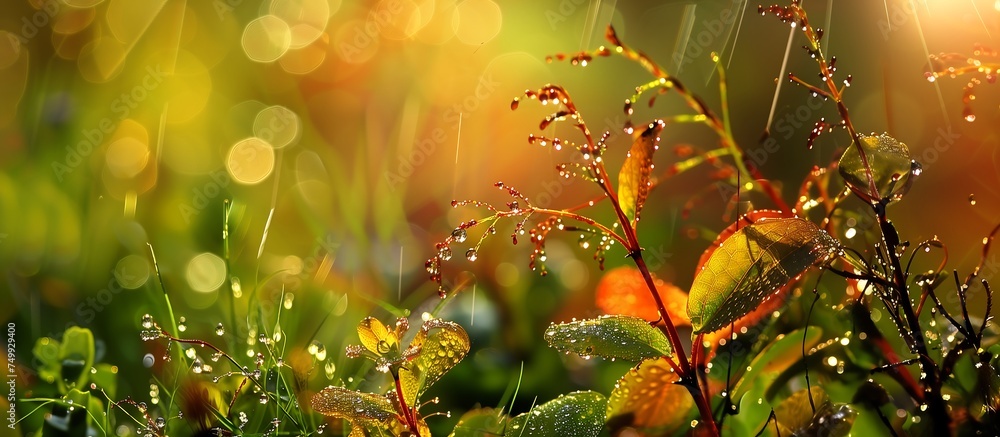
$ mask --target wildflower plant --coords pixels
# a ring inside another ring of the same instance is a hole
[[[821,45],[822,30],[813,27],[799,1],[759,8],[760,15],[771,15],[801,31],[806,53],[819,67],[819,86],[790,73],[786,79],[837,107],[838,121],[816,120],[807,142],[809,149],[821,134],[843,130],[850,142],[825,167],[815,167],[800,187],[796,203],[787,205],[777,187],[746,160],[730,129],[725,71],[714,53],[722,105],[720,114],[649,56],[625,44],[609,26],[606,45],[590,51],[548,58],[582,66],[616,54],[641,65],[652,77],[625,100],[625,132],[634,139],[616,179],[605,163],[610,132],[592,132],[568,90],[552,83],[528,91],[511,103],[512,110],[529,100],[554,109],[537,126],[542,132],[553,123],[568,122],[578,135],[573,138],[531,134],[527,142],[575,154],[571,161],[555,166],[560,177],[581,178],[598,186],[599,196],[581,205],[560,209],[540,207],[505,182],[494,185],[512,198],[505,208],[474,200],[453,201],[451,206],[484,209],[488,215],[461,223],[425,264],[442,297],[448,295],[441,269],[457,249],[474,262],[479,248],[503,220],[513,221],[512,243],[526,234],[533,246],[529,266],[546,274],[546,243],[555,230],[576,236],[602,268],[607,253],[620,245],[636,267],[614,275],[642,277],[618,291],[631,299],[638,281],[650,296],[656,318],[637,318],[642,311],[619,306],[621,313],[551,325],[543,335],[552,347],[562,352],[636,363],[610,393],[576,392],[542,404],[517,417],[494,411],[503,435],[596,435],[632,430],[643,435],[703,434],[847,435],[860,419],[862,429],[895,435],[924,429],[936,435],[971,432],[996,432],[1000,387],[996,382],[997,347],[991,330],[992,290],[977,268],[963,280],[944,271],[947,250],[937,238],[912,245],[900,236],[889,217],[889,205],[901,201],[923,170],[904,143],[886,134],[862,134],[853,123],[845,98],[854,77],[837,74],[836,57],[828,58]],[[764,194],[774,210],[749,210],[719,234],[701,258],[680,316],[676,294],[665,294],[646,263],[639,237],[642,210],[654,189],[678,174],[704,164],[714,166],[733,189],[733,204],[749,191]],[[660,176],[654,175],[654,157],[665,133],[675,124],[704,124],[719,137],[719,147],[675,162]],[[692,111],[632,124],[633,106],[646,94],[651,108],[659,96],[672,93],[681,98]],[[855,216],[871,214],[877,223],[870,244],[863,246],[834,237],[854,230]],[[939,269],[912,274],[913,258],[936,249],[946,252]],[[845,292],[819,292],[820,278],[825,271],[847,280]],[[614,210],[614,223],[602,223],[585,213],[602,203]],[[975,285],[987,302],[982,314],[972,313],[966,299]],[[953,276],[958,309],[946,307],[939,297]],[[854,382],[838,382],[830,393],[809,377],[829,380],[847,372]],[[812,319],[814,311],[848,315],[849,324]],[[798,309],[799,324],[782,322],[782,312]],[[486,228],[468,249],[461,247],[475,228]],[[852,197],[868,206],[860,212],[845,210]],[[691,343],[683,341],[677,328],[691,323]],[[810,277],[817,277],[810,300],[801,288]],[[878,324],[874,315],[879,304],[890,317]],[[983,261],[997,230],[983,239]],[[600,292],[606,302],[614,299],[615,289]],[[478,420],[476,413],[458,423]],[[898,397],[889,396],[888,382]]]

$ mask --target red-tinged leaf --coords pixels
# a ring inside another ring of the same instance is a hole
[[[634,224],[638,222],[641,210],[646,199],[651,185],[650,177],[653,167],[653,156],[658,147],[660,133],[665,125],[662,121],[657,120],[649,124],[647,128],[638,136],[633,144],[619,173],[618,182],[618,200],[625,215],[631,219]]]
[[[772,294],[768,295],[765,299],[757,308],[736,320],[732,323],[732,327],[728,326],[722,328],[716,331],[705,334],[703,341],[710,344],[709,349],[715,349],[720,345],[720,341],[724,339],[731,339],[734,335],[738,337],[742,334],[749,332],[756,326],[769,320],[776,311],[780,311],[787,300],[789,293],[794,287],[796,281],[793,281]]]
[[[777,219],[763,219],[739,229],[714,251],[696,276],[690,292],[687,308],[695,333],[712,332],[723,328],[754,310],[771,294],[777,291],[813,265],[825,263],[840,250],[840,243],[810,221],[799,218],[781,218]]]
[[[650,321],[658,320],[659,316],[656,305],[641,274],[636,267],[624,266],[608,271],[603,275],[596,288],[596,306],[607,314],[617,314],[634,316]],[[687,294],[676,286],[658,279],[654,277],[654,283],[660,296],[673,323],[678,326],[685,326],[691,324],[686,312]]]
[[[754,210],[740,217],[737,221],[720,232],[717,237],[703,253],[700,258],[696,267],[696,272],[700,272],[706,262],[720,245],[742,227],[753,223],[764,218],[778,218],[787,217],[783,212],[772,210]]]
[[[688,426],[687,416],[694,406],[693,399],[685,387],[675,383],[680,379],[664,358],[648,359],[631,370],[619,380],[609,398],[606,417],[607,423],[612,432],[628,427],[636,428],[651,435],[669,435],[682,427]]]

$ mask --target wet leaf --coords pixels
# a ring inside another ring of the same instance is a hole
[[[312,396],[311,403],[313,410],[327,416],[345,419],[351,423],[351,437],[367,435],[366,430],[373,428],[384,428],[393,426],[393,422],[397,422],[395,409],[387,397],[352,390],[342,387],[329,386]]]
[[[377,319],[369,316],[362,320],[359,324],[357,329],[360,340],[363,346],[371,352],[381,355],[389,352],[391,346],[397,343],[398,339],[394,334],[394,332],[389,330],[387,326]]]
[[[839,243],[812,223],[800,218],[784,218],[780,219],[764,219],[740,229],[718,247],[696,276],[690,292],[687,308],[695,333],[710,332],[720,329],[755,309],[770,294],[776,291],[810,267],[827,261],[839,248]]]
[[[492,408],[481,408],[466,412],[459,420],[455,426],[449,437],[499,437],[504,436],[505,430],[509,417],[501,412]]]
[[[658,320],[659,316],[655,303],[641,274],[637,268],[629,266],[622,266],[606,272],[601,278],[596,288],[596,306],[608,314],[618,314],[635,316],[650,321]],[[685,306],[688,294],[672,284],[660,280],[653,276],[654,281],[657,291],[673,323],[677,326],[683,326],[690,325]]]
[[[740,335],[744,329],[750,330],[772,316],[774,312],[779,310],[783,307],[788,293],[791,289],[790,284],[788,284],[774,293],[767,296],[756,309],[737,319],[729,326],[706,334],[703,340],[711,345],[710,349],[718,347],[720,339],[730,339],[733,333]],[[743,227],[763,219],[773,219],[787,217],[781,211],[767,210],[757,210],[746,213],[734,223],[722,231],[708,248],[703,252],[697,264],[696,271],[701,271],[704,265],[715,251],[727,239]]]
[[[409,350],[419,350],[419,354],[414,358],[406,368],[400,370],[400,378],[408,405],[413,405],[418,397],[428,388],[462,360],[470,350],[470,343],[468,335],[462,327],[456,323],[439,319],[432,319],[422,324],[421,328],[409,346]]]
[[[803,436],[819,436],[840,437],[848,435],[850,431],[857,414],[848,404],[833,404],[820,386],[813,386],[809,390],[803,389],[786,398],[774,411],[778,423],[778,427],[781,435]],[[815,404],[815,413],[812,411]],[[812,405],[810,402],[811,391]]]
[[[664,126],[663,122],[658,120],[649,124],[647,128],[638,136],[633,144],[619,173],[618,182],[618,200],[625,215],[631,219],[634,224],[638,222],[641,210],[647,197],[650,185],[650,177],[653,167],[652,157],[658,147],[659,135]]]
[[[685,387],[677,384],[679,377],[667,363],[665,357],[643,361],[637,368],[632,369],[618,381],[608,401],[606,418],[613,435],[616,430],[626,427],[633,427],[653,435],[669,435],[687,424],[688,413],[694,406],[693,400]]]
[[[604,422],[607,405],[607,399],[599,393],[591,391],[580,391],[571,393],[537,406],[528,412],[512,418],[507,432],[507,436],[558,437],[570,436],[579,437],[596,437],[601,432]]]
[[[662,332],[642,319],[631,316],[614,315],[597,318],[550,325],[545,334],[545,338],[551,346],[562,352],[573,352],[585,357],[598,356],[609,359],[620,359],[635,362],[648,358],[673,355],[670,344]]]
[[[907,146],[887,134],[880,135],[860,135],[861,143],[871,171],[871,177],[878,192],[872,192],[868,171],[865,167],[857,148],[853,145],[846,150],[841,157],[838,166],[840,174],[853,192],[866,201],[878,201],[885,197],[904,194],[912,180],[911,176],[912,162]]]

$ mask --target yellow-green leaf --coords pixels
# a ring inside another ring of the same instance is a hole
[[[599,393],[591,391],[581,391],[559,396],[555,399],[535,407],[528,412],[512,418],[506,436],[559,437],[570,436],[579,437],[597,437],[603,428],[607,403],[607,399]]]
[[[597,356],[609,359],[620,359],[635,362],[648,358],[672,355],[672,350],[668,341],[664,334],[645,320],[634,316],[612,315],[597,318],[550,325],[545,334],[545,338],[551,346],[562,352],[572,352],[586,357]]]
[[[456,323],[439,319],[433,319],[423,323],[420,330],[410,344],[409,349],[419,349],[419,353],[410,363],[407,368],[400,371],[400,378],[408,406],[414,404],[417,397],[464,358],[470,349],[470,343],[468,335],[462,327]]]
[[[748,365],[746,372],[741,375],[732,390],[734,398],[738,399],[753,388],[753,386],[762,384],[768,386],[781,373],[796,363],[804,359],[801,352],[803,348],[807,351],[817,345],[822,337],[822,331],[819,327],[811,326],[807,328],[801,328],[787,334],[781,334],[761,350]]]
[[[818,386],[814,386],[809,389],[803,389],[786,398],[774,411],[781,435],[842,437],[847,435],[850,431],[857,413],[847,404],[833,404],[822,388]],[[812,410],[815,405],[815,414]],[[812,400],[810,404],[810,393]]]
[[[365,348],[374,353],[381,355],[389,352],[391,345],[395,344],[396,340],[392,333],[382,322],[375,318],[369,316],[362,320],[359,324],[357,329],[360,340]]]
[[[688,423],[687,418],[695,403],[686,388],[675,383],[680,379],[663,357],[644,361],[636,368],[632,369],[618,381],[608,401],[606,419],[613,432],[624,427],[632,427],[652,435],[669,435]]]
[[[653,167],[653,154],[658,149],[659,135],[665,125],[662,121],[656,120],[650,124],[635,140],[620,170],[618,178],[618,200],[623,211],[634,223],[638,222],[641,210],[648,194],[651,182],[650,177]]]
[[[740,229],[722,243],[697,274],[690,292],[687,309],[695,333],[710,332],[720,329],[753,310],[769,295],[814,265],[826,262],[841,249],[838,242],[814,224],[801,218],[779,218],[775,219],[764,219]]]
[[[74,326],[67,329],[64,333],[60,348],[59,358],[61,367],[60,389],[64,392],[69,389],[83,387],[89,376],[89,370],[93,367],[95,350],[94,345],[94,338],[92,332],[88,329]]]
[[[315,394],[312,398],[311,403],[313,410],[327,416],[337,417],[352,420],[370,420],[385,422],[395,417],[395,409],[387,397],[353,390],[342,387],[330,386]]]
[[[499,437],[504,436],[504,432],[509,419],[507,415],[498,410],[489,407],[471,410],[462,415],[449,437]]]
[[[866,201],[878,201],[887,196],[900,196],[905,193],[912,181],[911,175],[914,165],[907,146],[887,134],[880,135],[860,135],[861,145],[868,163],[868,168],[866,168],[857,147],[852,145],[841,156],[838,166],[839,172],[853,192]],[[874,182],[875,192],[871,189]]]

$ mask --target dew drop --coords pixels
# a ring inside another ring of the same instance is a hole
[[[450,247],[446,245],[442,245],[439,249],[438,255],[441,260],[446,261],[450,260],[452,256],[452,251]]]
[[[467,232],[465,229],[459,228],[452,231],[451,236],[453,240],[459,243],[463,243],[467,238]]]
[[[225,334],[225,330],[224,326],[221,322],[219,323],[218,323],[216,327],[215,332],[217,336],[222,336]]]
[[[196,358],[193,363],[192,366],[192,371],[197,374],[198,374],[202,373],[204,369],[202,361],[200,359]]]
[[[478,257],[478,252],[473,248],[469,248],[466,253],[466,258],[471,262],[475,262]]]
[[[179,318],[178,325],[178,331],[181,332],[185,332],[187,328],[186,323],[186,319],[183,315]]]
[[[262,393],[260,396],[259,401],[260,404],[267,404],[268,402],[268,397],[266,393]]]
[[[977,201],[976,203],[975,195],[974,194],[970,194],[968,198],[970,205],[976,205]]]
[[[151,315],[150,314],[147,314],[143,315],[141,320],[141,324],[144,329],[151,329],[153,325],[153,319]]]

